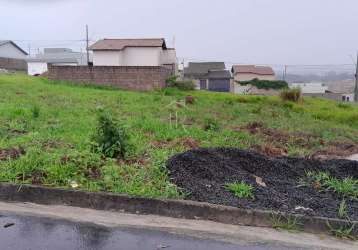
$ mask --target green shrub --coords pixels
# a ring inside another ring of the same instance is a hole
[[[98,123],[95,134],[92,139],[93,143],[92,150],[105,156],[111,158],[125,158],[132,147],[129,142],[129,137],[126,130],[124,126],[109,113],[105,112],[101,112],[98,117]]]
[[[254,197],[253,193],[253,189],[252,185],[248,184],[247,184],[244,182],[236,182],[234,183],[230,183],[225,185],[226,189],[233,193],[236,197],[241,198],[249,198],[253,199]]]
[[[283,89],[288,88],[288,84],[286,81],[274,80],[275,81],[267,80],[260,80],[256,78],[255,79],[248,81],[237,81],[238,84],[246,86],[247,85],[255,86],[256,88],[261,89],[267,89],[265,90],[272,89]]]
[[[283,101],[287,101],[298,102],[301,98],[302,93],[300,88],[294,88],[290,89],[285,89],[281,91],[280,96]]]
[[[173,83],[177,82],[178,76],[174,75],[171,76],[166,79],[166,84],[170,85],[171,84],[175,84]]]
[[[172,87],[177,88],[181,90],[186,91],[195,90],[195,85],[193,81],[192,80],[188,80],[182,81],[178,80],[178,76],[170,76],[166,81],[167,88],[168,87]]]

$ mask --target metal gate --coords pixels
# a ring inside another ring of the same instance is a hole
[[[210,91],[223,92],[230,92],[230,79],[210,79],[209,82],[209,89]]]

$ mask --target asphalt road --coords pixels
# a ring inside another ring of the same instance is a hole
[[[178,250],[192,249],[199,250],[235,250],[240,249],[244,250],[285,249],[299,249],[297,248],[287,248],[279,246],[259,245],[241,245],[226,243],[219,241],[198,238],[145,229],[140,229],[112,228],[84,223],[72,222],[61,219],[52,219],[29,216],[0,215],[0,250],[7,250],[67,250],[76,249],[80,250],[84,249],[89,250],[95,249],[114,250],[126,249],[155,250],[159,249]]]

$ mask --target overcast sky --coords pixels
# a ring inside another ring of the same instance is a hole
[[[80,47],[81,42],[61,40],[77,40],[84,39],[85,24],[90,25],[90,39],[109,38],[165,37],[169,46],[172,46],[174,35],[178,57],[199,60],[216,60],[239,63],[276,64],[352,64],[351,56],[358,50],[358,0],[211,0],[64,0],[0,0],[0,39],[21,40],[32,40],[17,42],[26,49],[29,42],[33,48],[41,46]]]

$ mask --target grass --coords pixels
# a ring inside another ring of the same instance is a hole
[[[320,142],[351,141],[358,143],[358,107],[352,104],[349,108],[338,106],[336,102],[314,98],[306,98],[300,103],[284,102],[277,97],[246,96],[198,91],[185,92],[172,88],[146,93],[142,93],[87,86],[75,86],[70,83],[52,82],[45,79],[19,75],[0,75],[0,149],[22,148],[27,152],[19,158],[0,161],[0,181],[5,182],[39,184],[48,186],[70,188],[75,182],[79,189],[94,191],[107,191],[147,197],[180,198],[184,195],[169,180],[164,161],[173,155],[190,149],[189,140],[201,147],[237,147],[243,149],[250,149],[257,145],[272,143],[270,140],[241,128],[252,122],[261,121],[266,127],[289,133],[304,133],[315,135],[306,148],[292,140],[283,143],[277,140],[277,146],[285,147],[291,156],[304,156],[323,148]],[[117,160],[103,157],[99,152],[93,151],[91,138],[96,135],[97,117],[101,110],[107,111],[126,128],[128,143],[134,147],[125,158]],[[195,104],[186,106],[184,100],[188,94],[195,98]]]
[[[352,240],[358,240],[357,236],[354,235],[355,224],[351,223],[348,223],[345,225],[337,227],[334,227],[327,222],[327,225],[332,235],[338,238]]]
[[[319,189],[325,189],[323,190],[334,192],[344,197],[358,198],[358,179],[355,179],[351,177],[341,180],[334,177],[331,177],[328,173],[322,172],[308,172],[307,175],[310,184],[311,184]],[[342,208],[345,205],[341,204]]]
[[[300,225],[296,217],[286,217],[282,215],[277,215],[273,214],[271,218],[272,222],[272,227],[276,229],[289,231],[290,232],[295,232],[300,231]]]
[[[340,219],[344,219],[348,218],[348,215],[347,204],[345,200],[346,199],[343,199],[340,204],[338,210],[338,216]]]
[[[252,186],[252,185],[244,183],[245,182],[236,182],[234,183],[230,183],[226,185],[226,189],[231,192],[237,197],[240,198],[253,199],[254,197],[253,191],[254,189]]]

